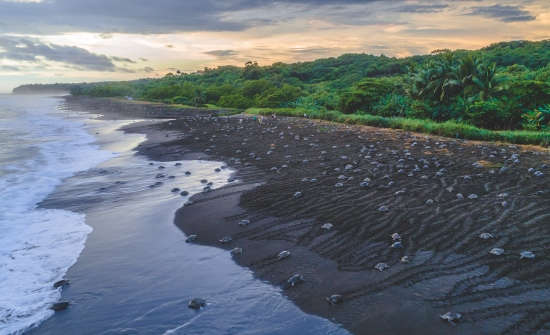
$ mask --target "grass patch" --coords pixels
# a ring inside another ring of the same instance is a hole
[[[245,113],[255,115],[269,115],[273,114],[284,116],[303,117],[306,113],[309,118],[350,124],[365,125],[384,128],[401,129],[409,131],[462,139],[486,141],[498,141],[516,144],[523,144],[540,145],[546,147],[550,145],[550,132],[546,131],[527,131],[523,130],[511,131],[496,131],[480,128],[467,124],[454,121],[438,122],[430,120],[402,118],[403,117],[385,117],[367,114],[345,114],[335,111],[307,111],[303,109],[283,108],[248,108]]]

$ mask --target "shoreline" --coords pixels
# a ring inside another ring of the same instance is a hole
[[[516,219],[514,211],[522,212],[531,208],[549,208],[548,193],[536,193],[548,188],[548,177],[535,178],[525,173],[526,168],[548,162],[547,155],[509,145],[479,144],[395,131],[287,118],[269,119],[261,126],[252,117],[215,117],[192,111],[179,120],[132,128],[131,132],[145,132],[149,138],[136,149],[139,153],[157,160],[183,159],[192,155],[223,161],[236,170],[241,183],[194,196],[192,205],[183,207],[176,212],[176,225],[187,234],[199,234],[198,243],[225,248],[242,247],[244,251],[237,263],[251,269],[258,278],[278,286],[292,274],[298,272],[304,275],[304,283],[284,293],[303,310],[333,320],[356,334],[379,333],[437,334],[444,333],[477,334],[481,330],[488,334],[504,331],[493,322],[499,316],[480,318],[475,314],[488,315],[481,303],[470,306],[469,301],[484,301],[495,296],[503,301],[510,294],[506,288],[489,293],[471,291],[477,286],[505,276],[522,281],[526,270],[507,269],[507,264],[484,256],[488,246],[475,237],[487,228],[500,235],[497,243],[518,250],[529,247],[529,241],[511,242],[509,222]],[[463,321],[454,328],[440,320],[439,315],[449,310],[463,314]],[[540,231],[544,215],[537,210],[527,215],[532,225],[526,228]],[[389,249],[390,235],[396,231],[403,235],[404,250]],[[331,294],[343,294],[345,303],[331,306],[323,300]],[[514,210],[501,209],[498,194],[509,192],[508,202]],[[280,250],[291,250],[292,256],[278,263],[274,257]],[[382,260],[390,265],[390,269],[380,273],[372,267]],[[477,199],[457,200],[457,192],[479,195]],[[218,239],[230,234],[234,241],[229,245],[219,245]],[[507,160],[513,153],[522,156],[519,164],[511,164]],[[243,218],[250,218],[251,224],[244,228],[236,224]],[[162,143],[148,140],[152,135],[168,137]],[[411,264],[401,264],[399,260],[404,254],[411,257]],[[335,226],[326,233],[319,227],[329,222]],[[523,285],[525,292],[536,290],[529,282]],[[372,180],[366,188],[358,185],[367,177]],[[423,159],[428,167],[414,168]],[[539,248],[535,251],[544,259],[545,251]],[[504,309],[504,304],[496,303],[494,309]],[[508,167],[505,173],[498,173],[503,166]],[[294,198],[295,192],[302,192],[302,197]],[[525,307],[538,308],[526,301]],[[453,226],[446,224],[449,217]],[[517,178],[522,189],[519,193]],[[511,255],[506,258],[515,263]]]

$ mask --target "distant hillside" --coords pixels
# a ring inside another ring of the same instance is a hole
[[[82,85],[80,84],[28,84],[26,85],[22,85],[15,88],[11,91],[15,94],[68,94],[75,85]]]
[[[194,106],[215,106],[244,109],[252,107],[271,108],[295,108],[306,112],[340,111],[346,113],[369,114],[386,117],[402,117],[440,121],[453,120],[491,129],[550,129],[550,40],[536,42],[526,41],[500,42],[478,50],[436,50],[430,54],[400,58],[362,54],[345,54],[341,56],[291,64],[277,63],[267,66],[261,66],[255,62],[247,62],[244,67],[222,66],[189,73],[175,72],[158,79],[80,84],[29,85],[18,88],[16,92],[42,92],[54,89],[70,89],[70,94],[103,97],[132,96],[136,99]]]

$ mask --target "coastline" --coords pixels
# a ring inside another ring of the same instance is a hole
[[[103,117],[90,119],[88,131],[96,134],[98,144],[102,149],[117,153],[116,157],[67,179],[38,206],[45,209],[62,208],[85,215],[87,224],[93,229],[78,260],[64,276],[71,283],[61,289],[61,299],[70,303],[67,310],[58,313],[26,333],[35,334],[83,333],[88,334],[193,334],[234,332],[241,334],[253,334],[257,332],[300,333],[302,328],[308,330],[305,334],[348,334],[341,327],[321,318],[303,313],[281,294],[279,289],[254,278],[251,272],[235,264],[228,253],[216,248],[185,243],[185,236],[173,223],[174,213],[188,198],[172,191],[175,186],[192,194],[201,193],[204,186],[202,179],[210,181],[214,190],[228,183],[232,170],[227,168],[215,173],[215,169],[224,165],[221,161],[201,160],[205,155],[188,155],[186,160],[171,161],[166,154],[161,162],[135,153],[136,144],[156,146],[178,137],[175,133],[153,130],[157,120],[141,121],[141,117],[125,116],[121,113],[111,114],[104,113]],[[206,298],[208,306],[204,311],[198,312],[187,307],[189,300],[196,297]],[[75,113],[96,114],[101,110],[68,104],[64,107]],[[143,129],[149,129],[146,143]]]
[[[258,278],[278,286],[294,273],[303,273],[306,282],[285,292],[301,309],[339,323],[355,334],[382,333],[445,334],[491,334],[506,331],[518,321],[488,312],[503,309],[511,293],[505,287],[490,291],[478,288],[505,277],[522,281],[535,263],[519,269],[510,269],[508,263],[517,264],[510,253],[505,262],[486,257],[490,245],[476,237],[481,231],[492,230],[500,239],[496,244],[519,250],[530,247],[528,240],[512,241],[509,236],[516,231],[509,224],[516,219],[515,213],[527,212],[528,228],[542,233],[542,238],[548,237],[541,223],[545,218],[544,210],[549,208],[548,193],[536,193],[549,188],[548,178],[535,178],[525,173],[528,168],[548,162],[548,154],[508,145],[475,143],[411,134],[406,132],[288,118],[266,119],[261,125],[254,118],[238,116],[214,118],[199,111],[190,111],[176,120],[157,124],[126,128],[126,131],[146,133],[148,140],[137,147],[139,153],[159,161],[200,157],[227,162],[235,171],[240,183],[194,196],[191,205],[178,209],[175,224],[186,234],[199,234],[197,243],[229,249],[243,247],[243,256],[235,259],[238,264],[251,269]],[[463,320],[455,327],[441,321],[439,315],[450,310],[463,314]],[[404,248],[397,250],[389,248],[393,232],[403,235]],[[527,300],[514,310],[519,314],[528,309],[547,310]],[[323,300],[331,294],[343,294],[344,303],[332,306]],[[292,256],[278,263],[275,256],[281,250],[291,250]],[[527,281],[517,296],[540,289]],[[391,268],[381,273],[372,268],[380,261],[389,264]],[[501,209],[501,193],[508,193],[509,208]],[[134,105],[121,102],[116,108],[132,113]],[[458,192],[478,195],[477,199],[456,199]],[[217,241],[228,234],[234,241],[223,246]],[[324,232],[320,226],[326,223],[334,224],[332,231]],[[245,218],[250,219],[250,225],[243,228],[236,223]],[[544,260],[545,250],[533,244],[537,254]],[[507,159],[516,153],[522,161],[513,164]],[[403,255],[411,256],[411,264],[402,264],[400,260]],[[367,177],[372,180],[367,187],[358,186]],[[173,113],[161,113],[160,118],[174,118]],[[425,160],[427,167],[415,167],[420,160]],[[486,303],[490,298],[497,301],[490,306]],[[504,173],[498,173],[503,166],[508,167]],[[301,192],[303,196],[295,198],[295,192]]]

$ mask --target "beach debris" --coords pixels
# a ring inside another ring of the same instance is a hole
[[[490,233],[484,232],[486,233],[481,233],[479,236],[479,238],[485,240],[492,239],[495,237]]]
[[[450,311],[446,313],[441,315],[440,316],[441,319],[446,321],[453,325],[462,318],[462,315],[460,313],[452,312],[451,313]]]
[[[473,200],[478,198],[478,195],[476,194],[470,194],[469,196],[468,194],[468,199]]]
[[[62,287],[70,284],[69,280],[67,280],[63,279],[58,281],[53,284],[53,287],[56,288]]]
[[[457,193],[456,195],[457,199],[461,200],[465,198],[464,197],[462,193]]]
[[[189,192],[187,191],[184,191],[180,192],[180,195],[183,196],[188,196],[189,194]]]
[[[325,298],[328,303],[332,305],[334,305],[339,304],[343,302],[343,296],[338,294],[334,294],[330,296]]]
[[[332,229],[333,228],[333,224],[329,223],[326,223],[322,225],[321,228],[322,229],[328,231]]]
[[[206,184],[209,182],[205,179],[201,179],[200,182],[202,184]]]
[[[177,164],[176,162],[174,166],[180,166],[183,164],[179,162],[177,162]]]
[[[403,248],[402,242],[400,241],[396,241],[398,242],[394,242],[391,246],[391,248]]]
[[[161,166],[158,167],[158,169],[165,169],[165,167],[161,165]]]
[[[239,247],[237,247],[233,249],[230,252],[230,254],[233,256],[241,256],[243,253],[243,249]]]
[[[216,168],[214,171],[218,173],[222,171],[221,170],[220,168]]]
[[[248,226],[250,224],[250,220],[246,219],[242,219],[244,220],[239,221],[238,225],[241,226]]]
[[[382,272],[390,267],[389,266],[389,265],[385,263],[382,262],[377,264],[374,266],[374,270],[375,269],[379,271]]]
[[[337,189],[338,188],[344,187],[344,184],[342,183],[337,183],[334,185]]]
[[[304,279],[302,275],[298,273],[296,273],[289,277],[285,283],[284,288],[287,289],[295,286],[304,282]]]
[[[170,191],[173,193],[177,193],[181,190],[178,188],[174,188]]]
[[[66,301],[61,301],[63,302],[58,302],[51,305],[50,309],[54,310],[56,312],[64,310],[68,308],[70,304],[70,303]]]
[[[206,306],[206,300],[199,298],[193,298],[193,299],[189,301],[188,306],[189,308],[193,309],[198,310]]]
[[[537,170],[537,171],[534,172],[534,175],[537,177],[543,177],[544,175],[542,172]]]
[[[434,204],[434,200],[433,199],[429,199],[427,200],[426,201],[426,205],[433,205]]]
[[[296,191],[298,192],[295,192],[293,196],[294,198],[298,198],[302,197],[303,193],[302,195],[302,192]]]
[[[520,259],[533,259],[535,258],[535,254],[533,252],[529,251],[522,251],[520,254]]]
[[[509,194],[505,192],[506,193],[501,193],[496,196],[499,198],[505,198],[509,196]]]
[[[279,261],[289,257],[291,256],[291,252],[287,250],[285,250],[280,252],[279,252],[277,256],[277,258]]]
[[[392,240],[395,241],[400,241],[401,239],[401,237],[399,233],[393,233],[391,236]]]
[[[229,236],[225,236],[223,237],[219,240],[218,240],[220,243],[225,244],[232,242],[232,238]]]
[[[165,176],[165,174],[160,173],[156,175],[155,178],[160,179],[160,178],[164,178]]]
[[[190,243],[195,241],[198,237],[198,235],[194,234],[192,234],[188,236],[185,241],[186,243]]]
[[[410,257],[408,256],[403,256],[403,258],[402,256],[400,260],[401,262],[402,263],[409,263],[410,261]]]
[[[493,255],[498,256],[502,255],[504,253],[504,249],[500,248],[494,248],[490,250],[489,253]]]

